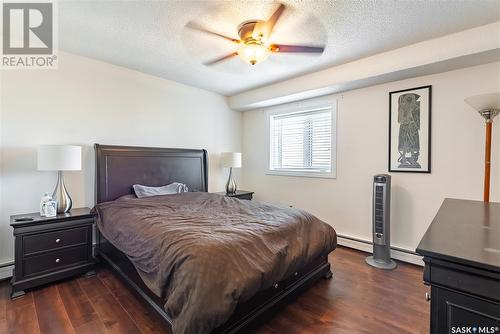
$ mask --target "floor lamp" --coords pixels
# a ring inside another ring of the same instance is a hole
[[[491,94],[485,94],[473,96],[465,99],[465,102],[478,111],[481,116],[485,119],[486,125],[485,161],[484,188],[484,196],[483,198],[484,202],[489,202],[490,192],[490,179],[491,157],[491,145],[492,125],[494,117],[500,112],[500,93],[493,93]]]

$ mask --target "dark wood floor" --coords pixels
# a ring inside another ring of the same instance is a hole
[[[428,322],[429,304],[423,299],[426,289],[422,283],[422,268],[400,263],[395,271],[383,271],[374,269],[363,263],[366,254],[346,248],[339,248],[331,256],[330,261],[333,265],[334,280],[321,280],[259,329],[257,333],[399,333],[428,333]],[[168,333],[162,327],[158,318],[146,309],[136,297],[131,293],[106,269],[99,269],[97,276],[87,278],[81,277],[33,290],[20,299],[12,301],[8,298],[10,289],[7,282],[0,282],[0,333],[54,334],[63,333],[85,334],[114,333],[120,334],[135,333]]]

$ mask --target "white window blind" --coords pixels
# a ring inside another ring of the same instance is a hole
[[[322,108],[301,112],[285,113],[270,115],[269,123],[270,143],[270,162],[269,167],[270,171],[281,172],[311,174],[327,174],[332,173],[332,108]]]

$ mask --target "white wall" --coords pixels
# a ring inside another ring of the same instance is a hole
[[[209,153],[209,191],[222,190],[227,174],[218,167],[218,154],[222,151],[241,151],[241,113],[229,109],[225,97],[209,92],[102,62],[62,52],[59,55],[59,68],[55,70],[8,70],[1,73],[0,145],[1,188],[0,239],[0,264],[13,259],[13,244],[12,231],[9,225],[9,215],[37,211],[40,198],[45,191],[52,191],[56,181],[56,172],[36,172],[36,147],[40,144],[76,144],[84,146],[83,171],[66,173],[66,183],[74,202],[74,207],[92,206],[94,198],[94,160],[92,144],[96,143],[107,144],[191,148],[206,148]]]
[[[411,250],[415,249],[419,241],[445,197],[449,197],[482,200],[484,140],[484,122],[479,115],[463,102],[464,98],[476,94],[500,91],[500,62],[483,65],[369,87],[327,97],[338,100],[338,113],[337,156],[338,160],[337,179],[320,179],[266,175],[266,109],[262,109],[244,112],[243,123],[243,188],[256,191],[256,199],[292,205],[308,210],[335,227],[338,233],[371,241],[371,184],[373,175],[387,172],[388,138],[388,93],[392,91],[432,84],[432,174],[392,173],[392,237],[393,245]],[[492,201],[500,201],[500,129],[496,120],[493,137]]]

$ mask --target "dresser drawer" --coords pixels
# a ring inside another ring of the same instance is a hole
[[[460,293],[456,291],[432,286],[431,289],[431,333],[441,334],[446,333],[499,333],[493,329],[500,327],[500,304],[470,295]],[[473,331],[473,327],[478,327],[480,330]],[[467,328],[463,331],[458,331],[459,328]],[[466,331],[469,327],[469,332]]]
[[[497,276],[482,270],[469,268],[469,271],[461,265],[453,265],[453,267],[448,267],[435,264],[430,266],[430,272],[431,284],[440,286],[489,299],[500,301],[500,281]]]
[[[28,255],[39,252],[51,250],[63,247],[83,244],[88,242],[90,236],[89,233],[89,227],[84,226],[82,227],[68,229],[25,236],[23,238],[23,251],[24,255]]]
[[[62,268],[89,261],[90,261],[90,253],[88,245],[80,246],[68,248],[62,250],[58,250],[38,255],[27,257],[23,259],[23,272],[24,276],[32,275],[42,273],[48,271],[54,271]]]

